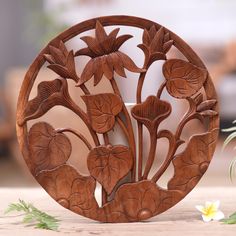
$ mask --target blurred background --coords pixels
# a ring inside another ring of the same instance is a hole
[[[42,48],[59,33],[77,23],[90,18],[106,15],[132,15],[150,19],[166,27],[184,39],[203,60],[212,76],[219,96],[221,120],[221,128],[230,127],[236,118],[236,13],[236,0],[186,0],[172,1],[150,0],[146,1],[140,0],[44,0],[40,1],[34,0],[0,0],[0,187],[27,186],[36,186],[35,182],[29,175],[18,148],[15,131],[15,115],[17,98],[22,81],[27,69]],[[222,153],[221,148],[225,135],[221,134],[214,158],[206,175],[201,181],[200,185],[231,185],[228,175],[229,164],[234,154],[231,145]],[[125,102],[134,102],[129,92],[124,89]],[[43,79],[53,76],[44,70],[42,75]],[[148,94],[152,85],[146,84],[144,93]]]

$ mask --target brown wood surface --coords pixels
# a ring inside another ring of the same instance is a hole
[[[169,30],[153,22],[139,18],[127,16],[111,16],[98,18],[83,22],[69,29],[51,41],[35,60],[26,74],[19,97],[17,112],[17,131],[19,143],[25,160],[32,174],[42,186],[58,203],[72,211],[92,219],[104,222],[127,222],[142,221],[161,213],[170,208],[181,200],[193,189],[207,169],[214,152],[218,135],[219,120],[216,93],[207,70],[199,58],[186,43]],[[55,106],[63,106],[69,109],[77,115],[87,127],[93,140],[92,144],[82,133],[77,130],[62,127],[56,128],[42,120],[44,115]],[[108,33],[106,27],[111,25],[133,26],[143,29],[142,42],[137,46],[144,52],[144,60],[142,68],[137,67],[134,59],[121,50],[121,46],[133,36],[119,34],[119,28],[114,29]],[[72,149],[69,137],[65,132],[69,132],[83,141],[89,150],[87,162],[90,175],[84,176],[77,171],[76,166],[72,166],[68,163]],[[136,91],[136,104],[131,110],[131,115],[127,110],[117,82],[117,75],[128,80],[125,70],[139,74]],[[161,98],[165,89],[173,99],[187,100],[189,108],[178,124],[175,131],[160,128],[163,121],[172,115],[172,103]],[[142,87],[151,64],[158,61],[164,62],[162,67],[164,79],[156,93],[152,94],[142,101]],[[38,95],[29,101],[29,97],[38,73],[44,64],[58,76],[52,81],[46,80],[38,84]],[[162,138],[167,139],[168,151],[165,159],[153,176],[149,176],[156,157],[157,141]],[[205,128],[205,132],[192,135],[190,139],[186,141],[182,136],[182,132],[188,122],[196,119],[200,120]],[[95,36],[86,36],[80,37],[87,46],[76,51],[67,49],[66,42],[81,33],[94,28]],[[95,88],[103,78],[109,81],[114,93],[92,93],[85,84],[93,78]],[[82,98],[86,109],[79,106],[70,95],[68,87],[69,79],[83,92]],[[127,144],[111,143],[109,136],[117,123],[124,134]],[[159,187],[158,181],[172,163],[174,168],[174,174],[170,179],[166,189]],[[145,126],[150,134],[150,145],[146,161],[143,150],[143,130]],[[186,60],[168,58],[168,51],[175,47],[185,56]],[[81,68],[76,68],[76,58],[86,56],[90,58],[82,70],[78,72]],[[102,202],[97,202],[94,195],[97,183],[102,185]],[[135,140],[134,129],[132,125],[132,119],[137,120],[138,134],[138,140]],[[178,148],[185,143],[184,151],[178,152]],[[37,121],[30,127],[29,122],[32,120]]]

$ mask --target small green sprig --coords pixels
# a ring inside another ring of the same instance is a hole
[[[47,214],[39,210],[30,203],[28,204],[24,201],[20,199],[19,198],[19,203],[11,203],[6,210],[5,213],[6,214],[13,212],[23,212],[24,215],[23,222],[27,224],[32,223],[35,225],[35,228],[44,229],[50,230],[57,231],[59,226],[59,220],[54,217]]]
[[[236,139],[236,125],[229,128],[221,130],[224,132],[231,132],[230,136],[229,134],[228,136],[225,140],[223,144],[222,151],[226,148],[226,146],[234,140]],[[230,164],[229,171],[231,181],[233,181],[233,176],[236,165],[236,157],[234,157]],[[236,120],[232,122],[234,123],[232,124],[236,124]],[[236,147],[235,145],[234,149],[235,151]]]
[[[227,218],[226,218],[220,221],[223,222],[225,224],[236,224],[236,212],[234,213]]]

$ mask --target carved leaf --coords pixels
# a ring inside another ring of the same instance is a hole
[[[65,163],[69,159],[71,152],[71,144],[67,136],[61,133],[57,133],[52,126],[45,122],[41,122],[34,124],[31,128],[29,132],[29,149],[31,160],[35,173],[37,173],[42,170],[49,170],[54,168]]]
[[[147,219],[166,210],[175,204],[183,198],[183,194],[179,191],[173,190],[165,190],[157,186],[154,182],[148,180],[144,180],[136,183],[128,183],[119,187],[117,191],[113,200],[103,206],[102,211],[105,212],[106,218],[106,222],[127,222],[142,221]]]
[[[55,169],[47,171],[41,171],[36,177],[37,180],[50,195],[52,197],[60,204],[64,207],[69,209],[77,213],[91,218],[95,218],[97,209],[98,209],[98,205],[95,199],[94,194],[96,186],[95,180],[89,176],[83,176],[78,173],[74,168],[68,165],[63,165]]]
[[[217,140],[218,132],[217,128],[211,131],[203,134],[193,136],[190,140],[185,150],[181,153],[175,156],[173,161],[175,172],[173,178],[169,181],[168,185],[168,189],[173,190],[180,190],[187,193],[195,186],[207,169],[210,161],[212,157],[214,150],[215,143]]]
[[[180,98],[185,98],[190,97],[200,90],[207,77],[207,71],[204,69],[197,67],[194,65],[188,62],[178,59],[170,59],[165,62],[163,66],[163,73],[167,81],[166,86],[166,87],[168,91],[173,97]]]
[[[87,108],[87,112],[89,117],[92,128],[98,133],[105,133],[113,128],[113,127],[115,123],[115,117],[122,109],[122,102],[121,98],[117,95],[109,93],[103,93],[105,94],[90,95],[86,95],[82,96],[82,98],[86,104]]]
[[[29,120],[38,118],[45,114],[45,113],[53,107],[57,105],[65,105],[66,99],[68,96],[69,98],[68,92],[67,83],[65,80],[61,79],[56,79],[52,81],[45,81],[41,82],[38,86],[37,96],[28,102],[28,103],[23,113],[23,116],[18,122],[19,125],[23,125],[25,122]]]
[[[197,111],[200,112],[208,110],[210,110],[214,107],[217,102],[215,99],[210,99],[212,100],[207,100],[200,103],[197,107]]]
[[[200,116],[201,115],[204,117],[210,117],[218,115],[218,112],[211,110],[208,110],[200,112]]]
[[[119,180],[125,176],[131,169],[133,164],[132,154],[128,147],[120,145],[115,146],[100,146],[95,148],[91,150],[88,156],[88,168],[92,176],[104,187],[108,194],[110,194],[115,186]]]
[[[122,203],[123,210],[129,220],[129,221],[144,220],[149,218],[153,216],[155,213],[158,207],[158,198],[159,192],[155,183],[150,181],[143,181],[141,182],[124,185],[120,187],[116,194],[116,200],[117,198],[120,203]]]

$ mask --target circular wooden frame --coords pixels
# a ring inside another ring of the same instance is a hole
[[[23,82],[18,101],[16,126],[19,144],[25,160],[32,174],[47,192],[61,205],[79,214],[92,219],[104,222],[123,222],[142,221],[167,210],[181,200],[193,189],[207,169],[214,152],[218,135],[219,121],[216,93],[209,74],[201,60],[185,42],[172,32],[156,23],[145,19],[128,16],[108,16],[93,19],[77,24],[64,32],[50,42],[40,53],[30,67]],[[69,129],[55,129],[46,122],[39,122],[35,124],[28,130],[27,121],[41,117],[49,110],[56,105],[67,107],[80,117],[86,125],[95,143],[91,144],[79,131]],[[115,29],[108,34],[104,27],[114,25],[137,27],[143,29],[143,42],[138,46],[144,53],[144,63],[142,68],[137,67],[133,60],[119,49],[122,44],[132,36],[126,35],[117,36],[120,29]],[[159,124],[171,114],[171,104],[161,99],[161,94],[165,88],[173,98],[188,100],[189,108],[174,133],[168,130],[159,130]],[[73,167],[67,164],[71,151],[70,141],[64,132],[71,132],[83,141],[89,150],[87,162],[90,176],[83,176]],[[115,77],[115,72],[122,77],[126,77],[124,69],[139,74],[137,90],[137,104],[132,109],[130,116],[122,99]],[[164,60],[163,73],[165,80],[155,94],[148,97],[145,101],[141,100],[142,88],[146,73],[153,62],[159,60]],[[150,171],[156,154],[156,141],[161,138],[166,138],[169,142],[169,150],[165,160],[154,175],[150,177]],[[61,77],[51,81],[41,82],[38,86],[38,93],[36,97],[29,101],[29,96],[39,72],[46,61],[49,68]],[[201,134],[194,135],[188,140],[181,140],[181,134],[185,124],[193,119],[198,119],[207,125],[207,131]],[[74,52],[66,49],[65,42],[82,33],[95,28],[95,38],[88,36],[80,38],[89,46]],[[94,87],[99,83],[103,76],[110,81],[114,93],[91,94],[86,86],[86,82],[94,77]],[[82,98],[88,111],[84,111],[71,99],[67,85],[67,79],[75,80],[77,88],[82,90],[84,94]],[[110,143],[109,134],[116,122],[127,138],[127,146],[123,145]],[[167,189],[160,188],[156,183],[171,163],[174,167],[174,176],[169,180]],[[150,133],[150,149],[145,166],[143,166],[143,129],[144,125]],[[76,71],[74,58],[83,54],[91,58],[79,77]],[[187,61],[179,59],[167,59],[166,53],[174,46],[186,57]],[[102,186],[102,206],[99,207],[94,195],[97,180]],[[135,144],[134,134],[130,118],[137,120],[138,132],[138,140]],[[187,147],[180,153],[176,153],[177,148],[186,141]],[[104,144],[99,141],[97,134],[103,134]],[[136,144],[140,148],[136,154]]]

